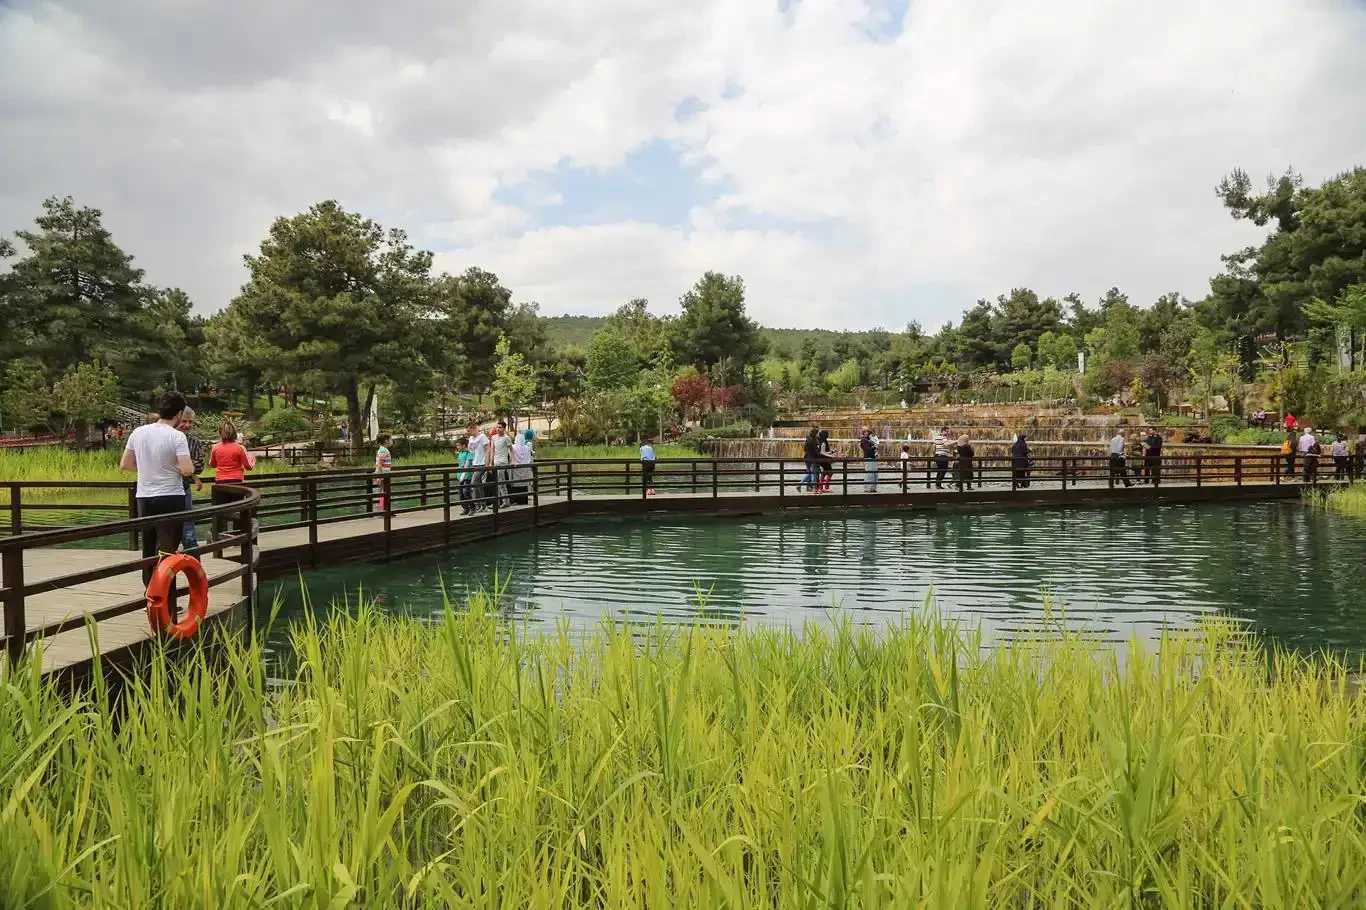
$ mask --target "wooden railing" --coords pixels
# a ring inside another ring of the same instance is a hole
[[[238,497],[235,501],[172,514],[142,517],[34,531],[24,531],[23,512],[30,510],[102,510],[110,508],[107,503],[22,503],[22,490],[38,488],[91,489],[127,488],[133,511],[137,512],[131,486],[114,482],[72,482],[64,483],[8,483],[10,536],[0,536],[0,601],[3,605],[5,651],[16,661],[28,643],[38,637],[49,637],[84,627],[88,620],[102,621],[145,608],[145,598],[139,596],[92,611],[83,612],[37,628],[28,629],[26,604],[29,597],[134,573],[155,566],[160,557],[140,558],[31,582],[25,580],[25,553],[66,544],[127,536],[129,549],[138,549],[142,532],[168,522],[208,522],[218,528],[213,542],[185,551],[191,555],[221,555],[227,550],[238,550],[235,566],[207,578],[211,588],[240,578],[243,599],[250,598],[254,589],[255,546],[256,534],[254,514],[262,496],[254,489],[243,486],[221,486]]]
[[[226,549],[240,548],[240,565],[210,580],[214,586],[241,577],[244,595],[250,595],[257,542],[250,519],[257,519],[261,533],[307,528],[307,544],[318,563],[319,529],[337,523],[373,520],[388,552],[396,518],[412,513],[437,511],[447,528],[466,511],[494,515],[490,533],[498,534],[498,516],[509,510],[530,509],[530,527],[540,524],[539,510],[554,502],[560,515],[574,513],[573,503],[596,499],[761,496],[792,505],[809,496],[812,503],[887,505],[927,493],[950,500],[972,487],[1000,495],[1035,495],[1045,490],[1114,491],[1132,483],[1137,497],[1144,488],[1306,485],[1302,459],[1296,455],[1291,473],[1285,455],[1260,453],[1234,456],[1182,455],[1154,460],[1127,458],[1115,465],[1106,455],[1035,458],[1026,466],[1006,457],[977,458],[969,465],[922,456],[878,459],[874,493],[867,492],[870,465],[864,459],[838,458],[809,463],[801,459],[659,459],[650,475],[638,458],[550,461],[524,466],[463,469],[451,464],[401,467],[382,475],[363,467],[270,476],[251,480],[251,487],[219,487],[243,492],[241,501],[157,518],[138,518],[131,482],[8,483],[7,535],[0,538],[6,644],[13,655],[37,635],[53,635],[81,626],[84,615],[29,631],[25,625],[25,597],[144,569],[156,559],[141,559],[32,584],[23,581],[23,552],[38,548],[126,535],[126,546],[136,550],[141,531],[167,519],[219,526],[212,543],[189,552],[220,554]],[[118,502],[24,502],[24,491],[53,489],[117,491]],[[114,510],[131,516],[121,520],[39,530],[25,523],[25,516],[70,513],[85,518]],[[1360,479],[1365,466],[1358,457],[1341,471],[1329,456],[1322,456],[1308,484],[1334,485]],[[142,607],[140,598],[90,613],[97,620],[120,615]],[[224,535],[222,526],[231,523],[247,529]]]

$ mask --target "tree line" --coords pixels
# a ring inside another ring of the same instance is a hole
[[[227,387],[245,394],[249,410],[257,390],[303,391],[344,401],[345,420],[359,427],[372,396],[381,393],[388,425],[416,426],[463,396],[491,394],[504,410],[560,401],[566,425],[586,437],[641,433],[718,408],[758,422],[778,403],[793,407],[863,387],[903,396],[974,383],[1024,383],[1055,394],[1167,407],[1176,393],[1207,399],[1218,389],[1236,405],[1256,386],[1285,408],[1366,423],[1360,378],[1366,358],[1366,169],[1357,168],[1311,187],[1293,172],[1270,178],[1261,193],[1240,169],[1223,178],[1215,193],[1232,217],[1269,228],[1263,243],[1226,254],[1204,297],[1192,300],[1173,293],[1140,303],[1113,287],[1091,304],[1074,293],[1055,299],[1021,287],[978,303],[931,335],[912,322],[900,331],[835,332],[761,329],[746,313],[743,279],[709,271],[681,296],[678,316],[657,316],[643,299],[629,300],[603,321],[576,321],[577,343],[554,342],[535,301],[517,301],[496,275],[473,266],[458,275],[434,272],[432,254],[413,248],[406,235],[328,201],[274,221],[256,252],[245,257],[248,279],[231,302],[208,318],[195,315],[184,291],[152,285],[103,227],[101,212],[66,199],[47,199],[33,228],[0,240],[0,324],[0,395],[8,428],[61,425],[70,430],[100,420],[120,398],[144,401],[164,388]]]

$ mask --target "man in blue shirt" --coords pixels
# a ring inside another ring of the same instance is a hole
[[[642,468],[642,484],[646,496],[654,496],[655,492],[653,488],[653,477],[656,461],[656,456],[652,446],[647,441],[640,445],[640,457]]]

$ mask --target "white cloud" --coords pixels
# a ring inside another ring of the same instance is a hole
[[[156,283],[185,286],[205,310],[223,306],[243,279],[240,254],[256,244],[272,217],[332,197],[443,248],[442,266],[494,269],[519,297],[539,300],[546,312],[601,312],[636,294],[668,307],[705,268],[744,274],[753,313],[770,324],[860,325],[941,322],[972,301],[1025,283],[1045,293],[1095,295],[1116,284],[1144,302],[1169,289],[1201,296],[1222,252],[1256,240],[1257,231],[1228,218],[1212,195],[1213,183],[1234,165],[1262,174],[1294,165],[1315,181],[1359,162],[1366,135],[1366,14],[1351,0],[912,1],[901,34],[873,43],[895,5],[855,0],[798,0],[783,11],[776,2],[613,0],[578,5],[546,0],[360,2],[14,0],[0,7],[0,123],[8,160],[0,175],[0,224],[9,230],[30,222],[44,195],[69,193],[104,210],[110,227]],[[609,171],[645,142],[670,139],[720,195],[681,224],[632,221],[559,227],[542,224],[499,192],[520,186],[526,205],[561,207],[555,185],[521,186],[529,174],[566,165]],[[690,97],[702,107],[681,123],[673,111]]]

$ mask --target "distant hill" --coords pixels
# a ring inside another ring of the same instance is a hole
[[[831,347],[837,339],[843,336],[854,342],[872,336],[875,332],[841,332],[825,329],[792,329],[763,327],[761,333],[769,343],[771,351],[791,357],[797,354],[806,338],[814,338],[823,350]],[[586,347],[595,333],[605,326],[608,316],[589,316],[563,315],[551,317],[540,317],[549,341],[555,347],[560,348],[568,346]]]
[[[580,316],[567,314],[553,317],[541,317],[541,324],[545,329],[548,340],[553,347],[560,348],[571,346],[586,347],[594,334],[604,326],[607,320],[607,316]]]

